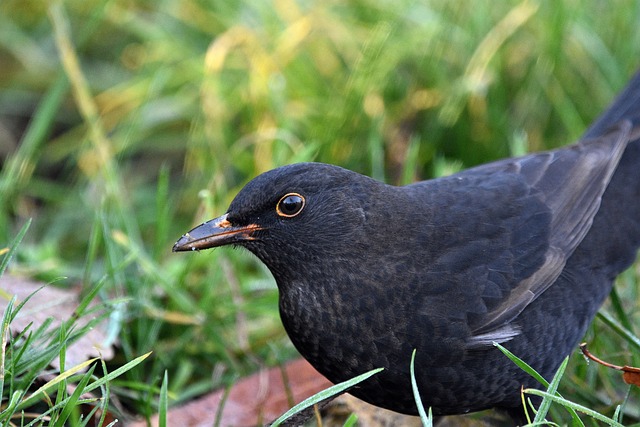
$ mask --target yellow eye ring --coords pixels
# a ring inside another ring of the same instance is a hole
[[[297,216],[303,209],[305,205],[305,198],[301,195],[297,193],[288,193],[283,196],[278,202],[276,206],[276,211],[279,216],[287,218],[291,218]]]

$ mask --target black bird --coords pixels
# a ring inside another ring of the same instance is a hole
[[[551,151],[490,163],[446,177],[399,187],[387,185],[349,170],[327,164],[303,163],[278,168],[256,177],[239,192],[226,213],[189,231],[172,247],[175,252],[238,244],[255,254],[271,270],[279,289],[279,308],[284,327],[299,352],[331,382],[340,382],[380,366],[386,369],[348,392],[369,403],[407,414],[417,414],[410,384],[410,356],[416,348],[416,376],[424,405],[438,415],[467,413],[493,407],[508,411],[514,418],[522,419],[520,387],[536,387],[536,383],[491,344],[498,341],[549,379],[565,357],[574,349],[609,292],[616,276],[633,263],[640,241],[640,132],[637,116],[640,112],[640,72],[577,144]]]

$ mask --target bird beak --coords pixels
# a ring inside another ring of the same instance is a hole
[[[206,222],[194,228],[182,236],[174,245],[172,250],[173,252],[201,250],[240,242],[254,239],[253,233],[263,228],[255,224],[251,224],[244,226],[233,226],[227,218],[228,214],[226,214]]]

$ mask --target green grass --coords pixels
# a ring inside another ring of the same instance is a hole
[[[637,1],[596,1],[462,2],[358,0],[353,2],[276,0],[261,2],[217,1],[40,1],[8,0],[0,2],[0,229],[1,247],[7,247],[31,217],[33,221],[7,271],[49,282],[64,275],[57,287],[81,284],[88,294],[99,285],[95,299],[110,304],[109,331],[119,342],[115,358],[93,371],[103,377],[152,350],[153,355],[109,383],[109,393],[117,397],[127,414],[145,416],[234,381],[239,377],[296,355],[278,320],[276,287],[268,272],[246,252],[221,249],[197,254],[170,253],[174,240],[195,224],[223,213],[236,192],[254,175],[282,164],[308,160],[330,162],[397,184],[439,175],[516,153],[560,146],[576,139],[619,90],[639,64],[640,36],[637,27],[640,5]],[[598,319],[587,337],[593,352],[623,364],[640,365],[637,347],[624,330],[636,333],[638,297],[635,271],[619,279],[618,295],[604,310],[623,327]],[[560,385],[562,395],[610,416],[629,390],[616,375],[573,356]],[[640,419],[637,390],[630,390],[623,421]],[[13,396],[5,385],[2,396],[4,408]],[[571,419],[557,409],[556,419]]]

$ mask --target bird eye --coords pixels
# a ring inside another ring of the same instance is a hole
[[[279,201],[276,207],[277,214],[283,217],[293,217],[299,214],[302,210],[305,204],[305,200],[300,194],[294,193],[289,193],[282,197]]]

